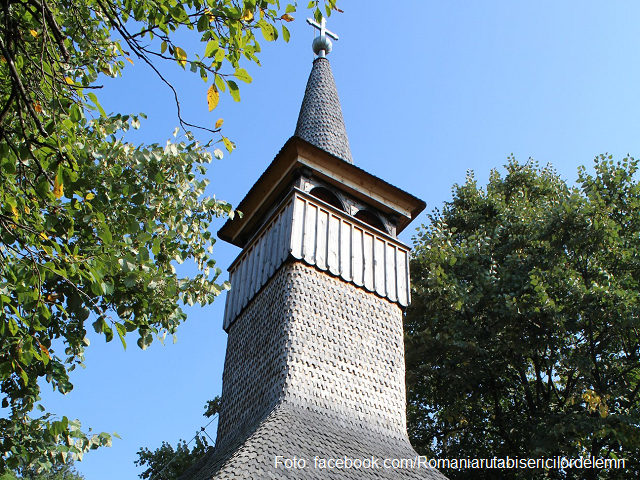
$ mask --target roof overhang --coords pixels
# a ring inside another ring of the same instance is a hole
[[[290,138],[237,207],[243,213],[242,218],[235,216],[233,220],[229,219],[218,232],[218,238],[242,248],[261,224],[265,216],[291,185],[302,169],[309,169],[312,175],[324,182],[332,185],[381,211],[385,214],[397,217],[397,234],[413,221],[426,207],[425,202],[410,194],[359,168],[312,145],[306,141],[294,136]]]

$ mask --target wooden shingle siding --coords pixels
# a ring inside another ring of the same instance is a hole
[[[294,189],[275,211],[271,218],[257,233],[230,268],[230,280],[232,288],[227,297],[224,324],[225,331],[289,256],[343,279],[400,305],[406,307],[410,303],[408,266],[409,248],[384,232],[377,230],[342,211],[302,191]]]

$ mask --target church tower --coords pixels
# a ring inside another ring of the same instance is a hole
[[[396,237],[426,206],[422,201],[357,167],[353,163],[337,91],[327,56],[337,36],[326,30],[324,18],[321,25],[309,20],[321,33],[313,42],[315,58],[294,134],[238,206],[244,216],[226,222],[218,237],[243,249],[229,269],[232,288],[227,297],[223,326],[228,338],[216,448],[181,477],[185,480],[226,479],[447,479],[415,454],[406,433],[406,410],[403,311],[410,301],[409,272],[409,248]]]

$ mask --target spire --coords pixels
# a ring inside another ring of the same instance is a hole
[[[308,19],[308,23],[320,30],[320,35],[313,40],[313,48],[318,57],[314,61],[307,85],[294,135],[327,152],[349,163],[353,163],[339,98],[329,62],[325,57],[333,48],[328,36],[337,40],[338,36],[325,29],[325,18],[320,25]]]

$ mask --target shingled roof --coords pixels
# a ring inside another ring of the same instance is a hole
[[[329,61],[325,58],[321,57],[315,59],[309,78],[294,135],[349,163],[353,163],[339,98]]]
[[[297,480],[335,478],[343,480],[396,479],[447,480],[438,470],[427,468],[423,457],[419,457],[406,438],[400,439],[381,435],[353,425],[346,426],[344,422],[315,412],[282,404],[273,410],[262,420],[249,429],[240,433],[234,440],[218,446],[197,463],[181,478],[192,480],[236,480],[293,479]],[[322,459],[378,459],[365,468],[342,468],[324,469],[316,467]],[[285,468],[281,463],[276,467],[276,456],[282,459],[305,459],[306,468]],[[389,468],[394,460],[405,459],[416,463],[400,468]],[[418,459],[422,460],[421,467],[416,464]]]

